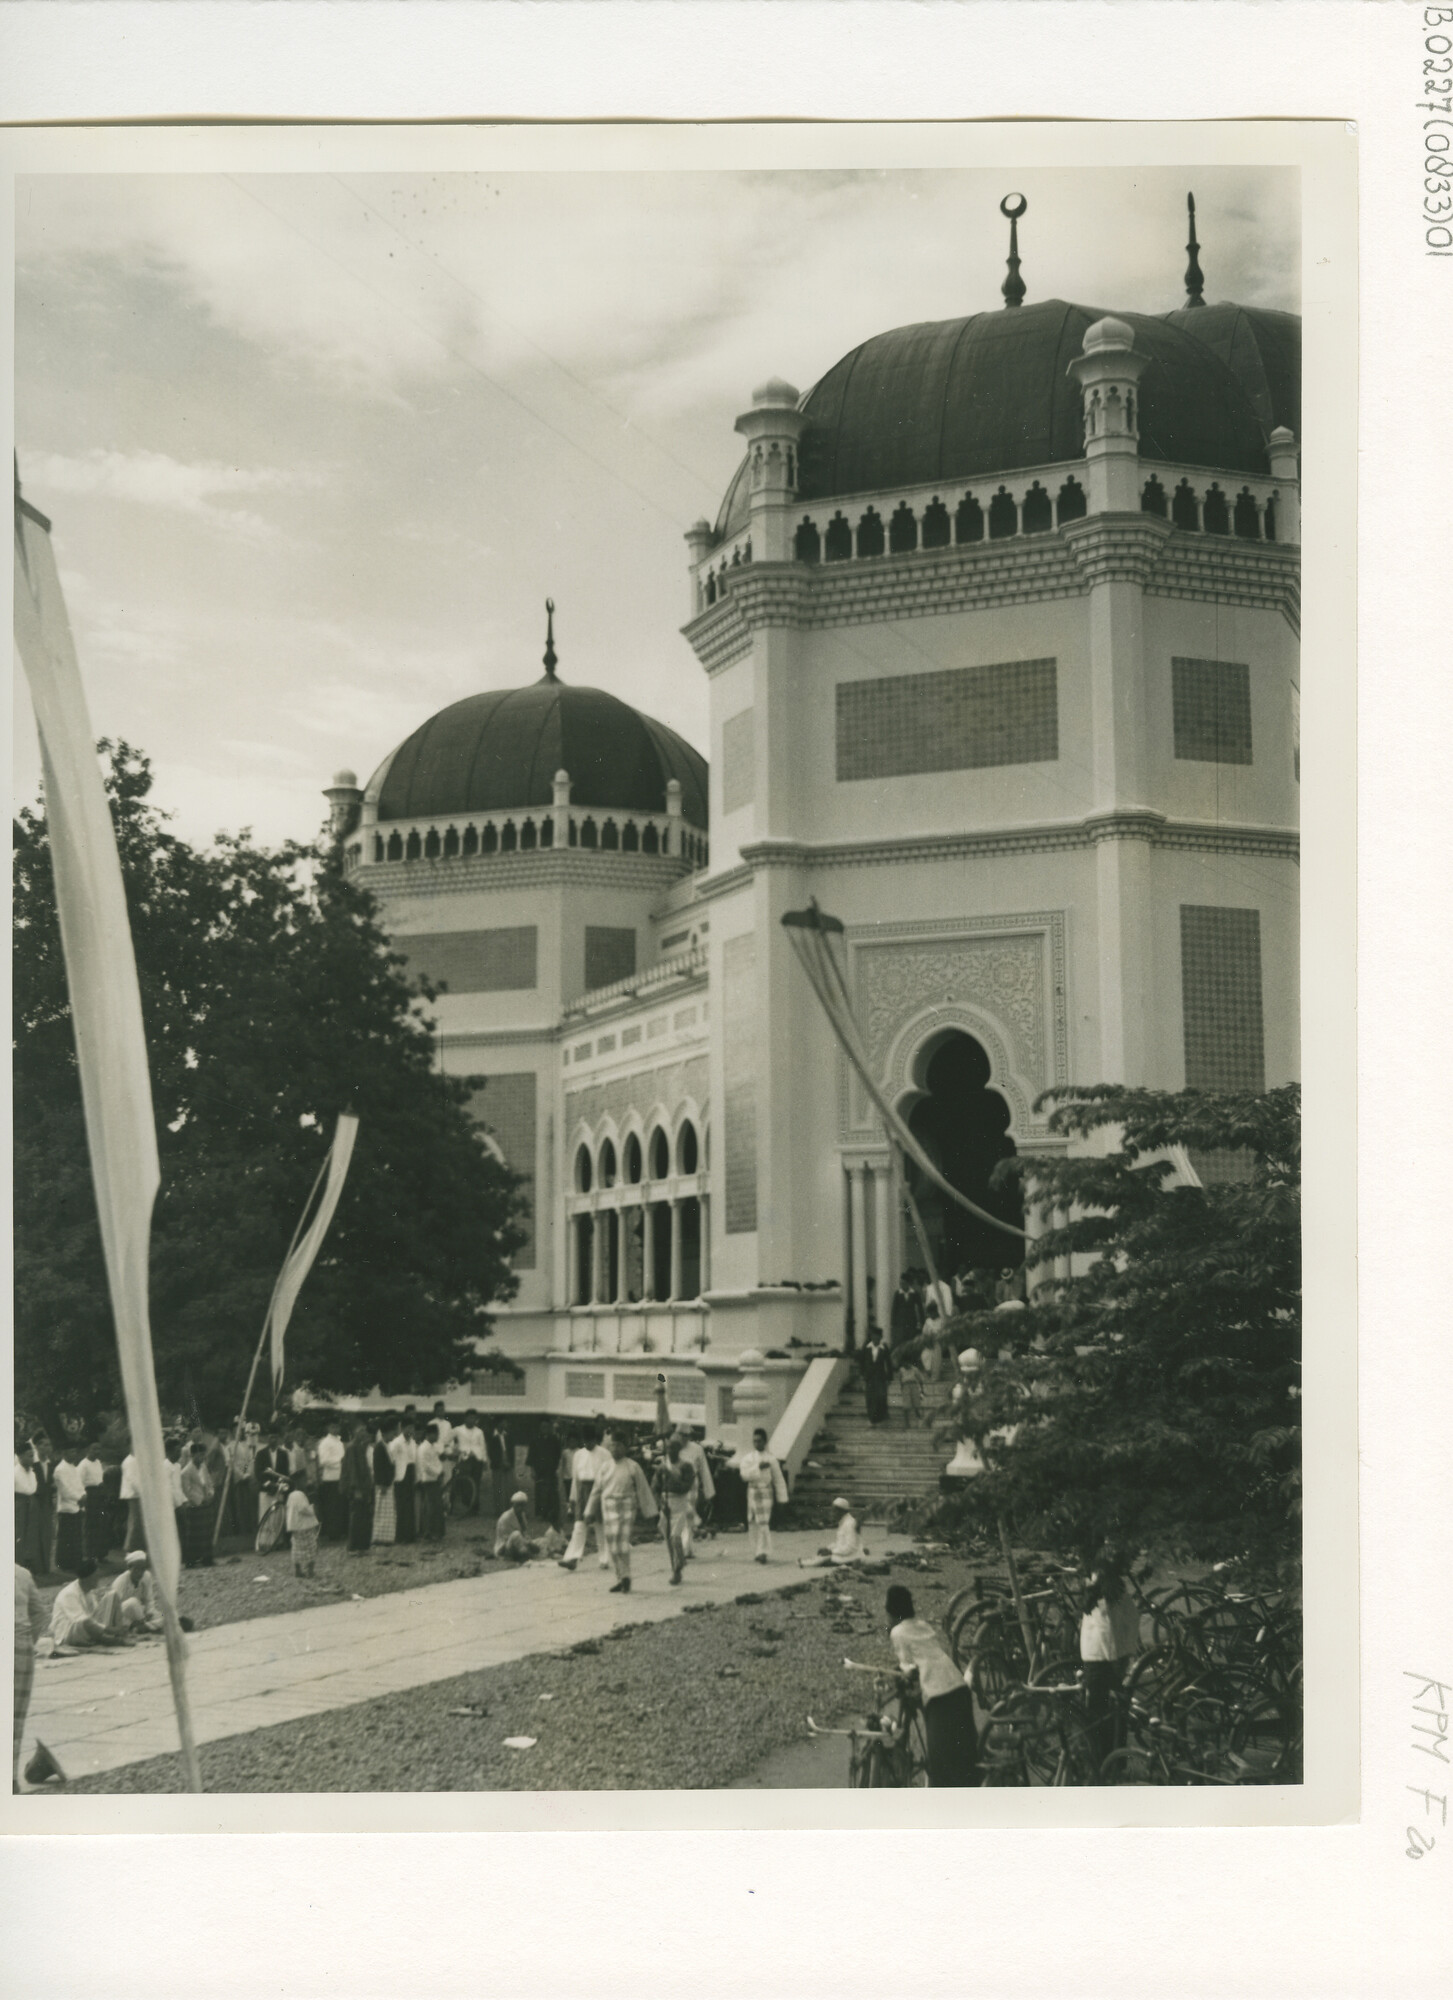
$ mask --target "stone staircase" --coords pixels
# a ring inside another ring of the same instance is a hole
[[[889,1422],[875,1427],[868,1423],[861,1381],[850,1375],[837,1401],[816,1434],[792,1493],[792,1520],[801,1525],[827,1524],[834,1495],[848,1498],[861,1520],[882,1520],[892,1501],[927,1499],[937,1494],[939,1478],[952,1453],[948,1446],[934,1441],[934,1431],[947,1412],[948,1386],[928,1385],[925,1390],[925,1414],[931,1421],[907,1428],[899,1385],[895,1381],[889,1388]]]

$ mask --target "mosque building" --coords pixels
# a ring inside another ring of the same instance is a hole
[[[447,987],[435,1006],[443,1067],[483,1078],[475,1114],[530,1191],[530,1229],[491,1342],[521,1365],[518,1381],[482,1373],[471,1386],[481,1409],[649,1417],[662,1369],[673,1413],[730,1440],[742,1409],[785,1411],[812,1357],[880,1316],[904,1266],[918,1262],[887,1137],[837,1048],[780,920],[813,900],[840,920],[853,1008],[882,1087],[956,1186],[1016,1222],[988,1181],[999,1157],[1055,1150],[1040,1096],[1052,1085],[1109,1081],[1160,1088],[1259,1089],[1292,1080],[1298,1065],[1298,669],[1300,320],[1286,313],[1203,302],[1193,214],[1185,305],[1157,317],[1024,297],[1011,203],[1011,247],[1002,309],[879,333],[834,364],[808,393],[769,379],[736,422],[746,451],[715,520],[690,527],[686,637],[710,686],[710,759],[614,695],[572,684],[548,634],[541,679],[459,701],[420,724],[362,787],[345,771],[329,791],[335,834],[410,967]],[[923,1187],[924,1219],[946,1268],[1017,1261],[1014,1247]]]

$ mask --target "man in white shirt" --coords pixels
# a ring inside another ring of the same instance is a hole
[[[862,1542],[858,1523],[846,1498],[838,1497],[830,1503],[838,1521],[833,1543],[819,1547],[814,1557],[799,1558],[801,1567],[845,1566],[859,1563],[868,1553]]]
[[[476,1516],[480,1512],[488,1461],[485,1433],[475,1410],[465,1412],[465,1422],[453,1431],[453,1442],[474,1483],[475,1499],[469,1511]]]
[[[607,1467],[614,1463],[608,1450],[601,1445],[599,1433],[592,1427],[587,1428],[571,1459],[570,1500],[574,1523],[571,1538],[560,1566],[572,1572],[587,1550],[588,1532],[586,1512],[603,1458]],[[608,1568],[610,1563],[603,1520],[597,1526],[596,1537],[600,1568]]]
[[[339,1420],[335,1417],[328,1420],[326,1430],[317,1447],[319,1471],[319,1513],[323,1539],[331,1543],[342,1541],[346,1534],[346,1514],[341,1491],[341,1474],[345,1451]]]
[[[68,1444],[55,1468],[54,1480],[56,1500],[56,1567],[62,1571],[76,1573],[83,1558],[82,1513],[85,1491],[85,1482],[79,1468],[80,1447]]]
[[[445,1537],[442,1478],[443,1462],[439,1447],[437,1426],[432,1420],[426,1427],[423,1439],[419,1441],[416,1468],[420,1536],[427,1540],[442,1542]]]
[[[435,1426],[437,1434],[437,1444],[441,1455],[446,1455],[450,1451],[454,1428],[445,1413],[445,1404],[442,1400],[436,1400],[429,1422]]]
[[[97,1565],[89,1559],[83,1559],[77,1578],[59,1592],[53,1604],[50,1631],[56,1645],[79,1648],[103,1645],[122,1645],[128,1643],[128,1632],[115,1588],[97,1581]]]
[[[87,1445],[79,1464],[84,1489],[83,1506],[84,1521],[83,1538],[83,1555],[99,1560],[105,1556],[109,1543],[106,1518],[107,1508],[104,1487],[104,1467],[100,1458],[98,1446],[93,1442]]]
[[[122,1620],[129,1627],[150,1633],[162,1631],[163,1622],[154,1578],[150,1570],[147,1553],[143,1550],[134,1550],[127,1553],[125,1559],[126,1567],[112,1586],[117,1599]]]

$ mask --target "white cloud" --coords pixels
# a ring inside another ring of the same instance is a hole
[[[271,523],[254,511],[230,504],[234,496],[294,490],[318,482],[307,475],[265,467],[244,467],[202,462],[186,464],[153,449],[122,452],[98,447],[78,456],[55,452],[28,455],[23,471],[26,489],[45,497],[52,493],[100,497],[183,513],[222,531],[252,539],[264,539],[277,532]]]

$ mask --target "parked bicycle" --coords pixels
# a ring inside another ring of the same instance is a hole
[[[895,1669],[861,1664],[845,1658],[844,1669],[874,1677],[874,1705],[861,1724],[828,1728],[807,1717],[809,1736],[844,1736],[850,1741],[848,1783],[851,1788],[886,1788],[922,1787],[928,1784],[926,1735],[921,1702],[913,1681]]]

